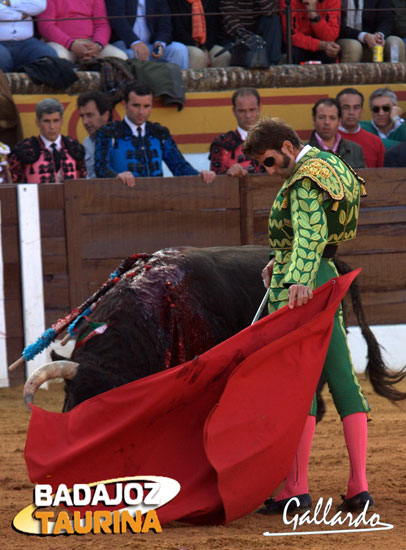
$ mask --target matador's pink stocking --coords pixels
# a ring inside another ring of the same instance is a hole
[[[285,485],[281,492],[275,497],[275,501],[277,501],[299,495],[308,493],[308,465],[311,446],[315,430],[316,420],[315,416],[308,416],[304,428],[296,454],[289,472],[286,479]]]
[[[367,440],[367,415],[363,412],[359,412],[344,417],[343,424],[344,434],[350,461],[350,473],[346,497],[347,499],[351,498],[361,492],[368,491],[368,485],[366,475],[366,462]]]

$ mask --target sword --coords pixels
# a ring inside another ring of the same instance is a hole
[[[251,323],[251,325],[255,323],[259,318],[268,300],[268,296],[270,291],[270,286],[269,286],[263,298],[255,315]]]

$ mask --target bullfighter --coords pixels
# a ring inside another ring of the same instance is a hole
[[[365,192],[363,182],[349,166],[333,153],[321,151],[308,145],[303,146],[295,131],[279,119],[265,119],[258,122],[250,132],[244,145],[244,153],[262,164],[269,175],[277,175],[285,180],[271,208],[268,227],[270,244],[274,256],[263,271],[264,285],[270,286],[269,301],[269,311],[273,312],[288,304],[290,308],[306,304],[313,296],[313,290],[337,275],[333,259],[339,244],[356,237],[360,198]],[[375,503],[369,493],[366,475],[367,423],[370,408],[356,376],[348,347],[341,306],[336,312],[332,335],[323,370],[337,410],[341,416],[351,467],[346,496],[339,507],[341,511],[362,510],[367,502],[371,508]],[[281,513],[291,497],[298,497],[299,504],[291,507],[296,511],[308,510],[311,506],[311,498],[308,492],[307,477],[309,456],[316,423],[316,400],[314,399],[306,422],[295,458],[287,477],[285,486],[275,499],[268,499],[260,512],[266,514]]]
[[[39,102],[36,107],[36,124],[40,131],[40,136],[27,138],[17,143],[11,152],[9,159],[9,165],[12,177],[13,183],[42,183],[61,182],[68,179],[82,178],[86,177],[85,160],[85,151],[83,147],[77,140],[70,137],[61,135],[61,130],[63,122],[63,107],[60,102],[52,98],[48,98]]]

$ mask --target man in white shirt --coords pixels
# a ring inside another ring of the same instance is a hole
[[[248,159],[244,155],[242,150],[243,144],[246,139],[248,132],[259,119],[261,110],[260,99],[258,91],[254,88],[243,87],[236,90],[231,98],[232,102],[232,110],[237,122],[237,129],[218,136],[214,139],[210,147],[210,169],[217,174],[227,174],[231,176],[241,177],[249,173],[256,173],[264,171],[256,160]]]
[[[189,164],[183,156],[167,128],[148,120],[153,108],[153,91],[148,85],[131,82],[124,89],[124,103],[126,114],[123,121],[116,121],[101,127],[96,134],[95,159],[95,169],[97,177],[108,178],[117,178],[127,186],[135,187],[137,178],[150,177],[163,177],[162,162],[166,164],[174,176],[188,176],[199,175],[198,171]],[[216,176],[214,172],[207,170],[201,170],[200,175],[205,183],[210,184]]]
[[[176,63],[182,69],[187,69],[189,65],[189,57],[187,47],[179,42],[172,42],[172,28],[169,7],[166,0],[106,0],[106,5],[112,31],[111,43],[127,54],[130,59],[160,61]]]
[[[33,26],[32,16],[39,14],[46,8],[46,0],[0,0],[0,69],[4,72],[10,72],[15,71],[24,65],[46,56],[57,57],[56,53],[53,48],[44,43],[33,36],[34,31]]]
[[[85,165],[85,152],[83,147],[76,139],[61,135],[63,120],[63,107],[60,102],[52,98],[48,98],[39,102],[36,107],[36,124],[40,131],[40,135],[22,140],[12,149],[9,159],[10,172],[14,183],[48,183],[61,182],[67,179],[85,178],[86,174]]]

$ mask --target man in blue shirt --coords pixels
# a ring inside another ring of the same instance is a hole
[[[106,178],[118,178],[129,187],[134,187],[136,177],[163,177],[162,162],[164,161],[174,176],[195,175],[200,174],[184,158],[166,127],[148,121],[153,106],[153,94],[151,88],[145,84],[129,83],[124,91],[124,99],[126,114],[123,121],[116,121],[100,128],[96,134],[95,161],[96,176]],[[215,177],[215,172],[203,169],[200,173],[205,183],[211,183]]]

